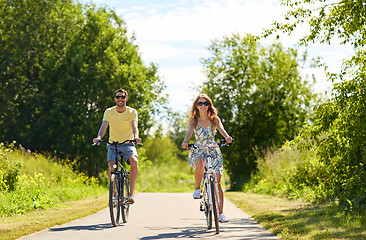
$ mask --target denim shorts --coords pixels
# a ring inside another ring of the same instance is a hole
[[[129,160],[128,162],[129,157],[133,155],[137,157],[138,157],[137,150],[136,152],[136,147],[132,144],[126,144],[122,145],[119,145],[118,148],[119,151],[123,153],[122,154],[128,164],[129,164]],[[106,147],[108,150],[107,157],[108,161],[117,159],[116,158],[116,154],[115,147],[113,146],[107,145],[107,147]]]

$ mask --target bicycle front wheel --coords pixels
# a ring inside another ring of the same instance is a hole
[[[128,220],[130,204],[127,201],[127,200],[129,196],[130,187],[130,183],[128,178],[124,178],[122,181],[121,198],[121,205],[122,219],[123,223],[126,223]]]
[[[120,185],[117,178],[116,174],[112,174],[111,176],[109,190],[109,206],[111,222],[114,227],[115,227],[118,225],[120,216],[120,201],[117,200],[120,199]]]
[[[203,187],[203,202],[205,210],[204,210],[206,218],[207,229],[211,229],[212,227],[212,208],[210,207],[209,200],[209,196],[210,192],[209,184],[206,182]]]
[[[211,193],[212,205],[212,209],[214,217],[215,226],[216,230],[216,234],[219,234],[219,226],[218,211],[215,192],[215,187],[213,179],[211,179],[210,182]]]

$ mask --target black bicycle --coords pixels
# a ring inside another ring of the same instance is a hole
[[[122,153],[118,150],[118,146],[126,144],[136,144],[136,140],[127,140],[121,143],[116,142],[110,143],[102,140],[98,140],[98,142],[92,145],[96,145],[100,143],[105,143],[115,148],[116,154],[115,162],[113,166],[114,171],[111,171],[110,183],[109,188],[109,206],[111,222],[115,228],[119,223],[120,217],[121,215],[123,223],[126,223],[128,219],[129,213],[130,204],[127,200],[129,196],[130,188],[129,171],[125,167],[125,162]]]
[[[213,221],[212,214],[214,217],[216,234],[219,234],[219,221],[218,206],[221,202],[219,195],[218,184],[215,172],[212,166],[211,156],[204,159],[206,163],[204,169],[204,174],[202,180],[200,210],[204,212],[206,217],[207,228],[210,229],[212,228],[212,219]],[[223,139],[208,146],[203,146],[197,143],[189,144],[188,145],[189,150],[199,148],[203,148],[227,146],[230,145]]]

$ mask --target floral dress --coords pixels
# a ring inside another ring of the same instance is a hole
[[[212,127],[212,125],[207,126],[209,127],[204,128],[199,125],[197,125],[194,130],[196,143],[200,146],[195,149],[191,149],[189,153],[188,160],[191,167],[195,168],[195,161],[199,158],[207,159],[207,157],[211,157],[212,166],[215,172],[222,175],[223,169],[223,158],[221,152],[214,139],[215,132]],[[201,147],[205,145],[207,147]]]

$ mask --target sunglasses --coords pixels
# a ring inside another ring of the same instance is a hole
[[[206,101],[207,102],[198,102],[197,105],[200,106],[204,106],[202,105],[206,106],[209,106],[210,104],[210,103]]]
[[[123,95],[121,96],[115,96],[116,99],[124,99],[128,96]]]

